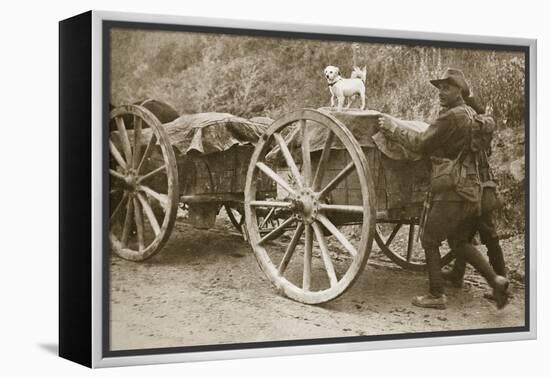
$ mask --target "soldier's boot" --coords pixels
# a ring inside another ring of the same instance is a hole
[[[463,286],[463,281],[465,273],[466,266],[466,262],[462,254],[458,251],[453,250],[456,257],[454,262],[453,269],[448,269],[442,270],[442,276],[444,281],[446,285],[453,287],[460,288]]]
[[[489,263],[479,251],[471,244],[465,244],[461,247],[465,260],[469,263],[485,278],[493,290],[492,293],[498,309],[505,307],[508,302],[507,290],[509,283],[505,277],[497,275]]]
[[[435,296],[431,294],[427,294],[425,295],[417,296],[412,299],[412,304],[418,307],[426,308],[441,309],[446,309],[447,303],[447,298],[445,294],[442,294],[438,296]]]
[[[496,274],[501,276],[506,277],[507,275],[506,267],[504,258],[503,253],[498,240],[494,239],[489,241],[486,245],[487,249],[487,254],[491,265]],[[492,293],[487,293],[483,296],[491,301],[495,299]],[[511,293],[507,292],[509,298]]]
[[[430,293],[426,295],[417,296],[412,299],[412,304],[416,306],[426,308],[445,309],[447,304],[447,298],[444,293],[442,273],[441,270],[441,259],[438,247],[433,247],[431,248],[425,248],[426,261],[429,275],[429,283]]]

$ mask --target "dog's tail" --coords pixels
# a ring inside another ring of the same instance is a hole
[[[353,69],[351,76],[351,78],[358,78],[364,83],[366,83],[367,71],[366,66],[365,66],[362,68],[356,67],[356,65]]]
[[[367,73],[367,68],[365,65],[361,70],[362,75],[361,76],[362,81],[365,83],[366,83]]]

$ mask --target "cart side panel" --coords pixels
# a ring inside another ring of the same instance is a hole
[[[378,149],[362,147],[366,157],[375,187],[377,211],[387,211],[401,217],[418,216],[429,185],[429,167],[424,160],[417,161],[393,160],[386,157]],[[331,203],[340,204],[361,205],[361,192],[357,175],[354,170],[331,194]],[[347,152],[343,150],[332,150],[328,168],[323,181],[323,185],[327,184],[331,179],[349,163],[349,158]],[[316,165],[320,154],[315,154],[312,159]]]
[[[385,179],[383,172],[380,168],[380,152],[375,148],[362,148],[367,159],[370,173],[373,174],[373,180],[375,187],[377,210],[383,210],[387,209],[387,194],[385,190]],[[357,176],[357,171],[353,171],[346,179],[341,182],[331,194],[331,202],[337,204],[362,205],[361,190],[359,180]],[[327,171],[323,179],[322,186],[327,185],[331,179],[335,176],[350,162],[348,153],[344,150],[335,150],[331,150],[331,158],[328,163]],[[315,152],[312,157],[313,166],[317,166],[320,154]]]
[[[416,153],[405,149],[401,146],[385,139],[378,133],[380,112],[369,110],[349,110],[338,112],[328,108],[321,108],[320,110],[331,114],[343,123],[354,136],[361,147],[367,159],[375,187],[377,211],[385,211],[392,219],[418,217],[428,188],[430,168],[426,161],[416,160],[421,157]],[[332,201],[343,204],[360,204],[360,191],[358,187],[357,177],[349,176],[333,193]],[[340,144],[334,143],[333,148],[338,150],[331,152],[331,167],[335,172],[347,164],[345,152]],[[325,130],[316,129],[313,133],[312,142],[312,151],[322,150],[327,136]],[[401,126],[417,132],[424,130],[428,125],[422,122],[392,118]]]
[[[255,147],[249,145],[241,146],[237,145],[227,150],[206,155],[183,155],[178,158],[178,168],[180,180],[180,187],[183,188],[182,193],[184,195],[223,194],[242,194],[244,191],[248,167],[254,148]],[[275,188],[271,180],[265,177],[261,177],[258,183],[258,190],[263,195],[271,194],[275,192]]]
[[[429,176],[430,168],[427,160],[411,161],[402,160],[398,161],[382,156],[381,161],[381,170],[385,178],[386,183],[385,188],[387,195],[387,208],[390,218],[411,218],[418,217],[421,211],[422,205],[429,187]]]

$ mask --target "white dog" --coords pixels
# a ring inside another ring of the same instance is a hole
[[[361,98],[361,110],[365,109],[365,94],[366,92],[365,85],[367,73],[366,66],[361,69],[358,67],[354,67],[353,71],[349,79],[342,78],[340,75],[339,68],[334,66],[327,66],[324,71],[325,77],[327,81],[331,95],[331,107],[334,107],[335,103],[335,97],[338,101],[338,111],[341,111],[346,97],[350,99],[345,109],[350,107],[354,96],[358,94]]]

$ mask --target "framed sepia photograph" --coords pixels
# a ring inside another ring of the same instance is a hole
[[[536,338],[536,149],[536,40],[382,30],[90,11],[60,22],[60,356],[91,367],[98,367],[528,339]]]

